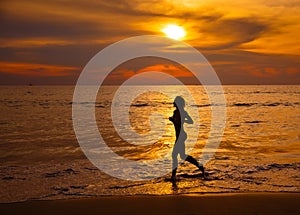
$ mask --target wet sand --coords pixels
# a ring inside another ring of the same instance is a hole
[[[90,198],[67,200],[28,201],[24,202],[0,204],[0,208],[1,214],[53,214],[141,214],[145,215],[149,214],[154,215],[179,214],[183,215],[202,214],[228,214],[232,215],[237,214],[270,214],[274,215],[281,214],[300,214],[300,193],[241,193],[239,194],[221,194],[189,195],[180,195],[176,196],[172,195],[160,196],[117,196]]]

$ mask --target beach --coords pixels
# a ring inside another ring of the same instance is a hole
[[[71,214],[139,214],[150,215],[154,214],[158,215],[175,214],[187,215],[202,214],[206,214],[215,215],[219,214],[238,215],[242,214],[247,215],[271,214],[274,215],[299,214],[300,210],[299,199],[300,201],[300,193],[293,194],[289,193],[244,193],[242,194],[220,194],[190,195],[172,196],[174,195],[160,196],[129,196],[115,197],[111,196],[107,197],[90,198],[71,200],[41,201],[31,201],[16,203],[4,204],[0,204],[1,213],[8,215],[13,214],[62,214],[66,215]]]

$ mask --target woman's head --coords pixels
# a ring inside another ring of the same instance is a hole
[[[181,96],[177,96],[174,100],[173,104],[174,104],[175,107],[180,108],[184,108],[185,106],[185,101]]]

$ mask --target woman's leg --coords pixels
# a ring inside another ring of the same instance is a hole
[[[205,172],[204,174],[204,169],[203,165],[200,165],[198,161],[196,159],[189,155],[185,155],[186,159],[184,160],[187,161],[199,168],[199,169],[203,174],[204,176]]]
[[[179,154],[178,149],[178,144],[175,143],[174,146],[172,153],[172,175],[171,179],[174,180],[175,180],[177,168],[178,166],[178,152]]]
[[[185,160],[191,163],[197,167],[198,167],[200,171],[204,174],[204,169],[203,165],[200,165],[196,159],[189,155],[188,154]]]
[[[191,156],[186,154],[185,151],[185,143],[183,143],[185,142],[181,143],[181,146],[179,151],[180,157],[181,159],[189,162],[199,168],[199,169],[204,175],[204,169],[203,165],[200,165],[196,159]]]

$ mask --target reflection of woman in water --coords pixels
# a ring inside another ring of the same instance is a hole
[[[171,180],[175,181],[176,179],[176,172],[178,165],[178,161],[177,157],[179,153],[181,159],[189,162],[193,164],[199,168],[202,172],[204,176],[204,170],[203,166],[198,163],[196,159],[189,155],[185,155],[185,142],[187,138],[187,135],[184,129],[183,123],[193,124],[193,120],[192,119],[184,109],[185,104],[185,100],[180,96],[177,96],[174,101],[174,107],[176,107],[176,110],[174,110],[173,116],[168,119],[173,122],[175,128],[176,136],[176,141],[173,149],[172,156],[173,163],[172,164],[172,175]]]

